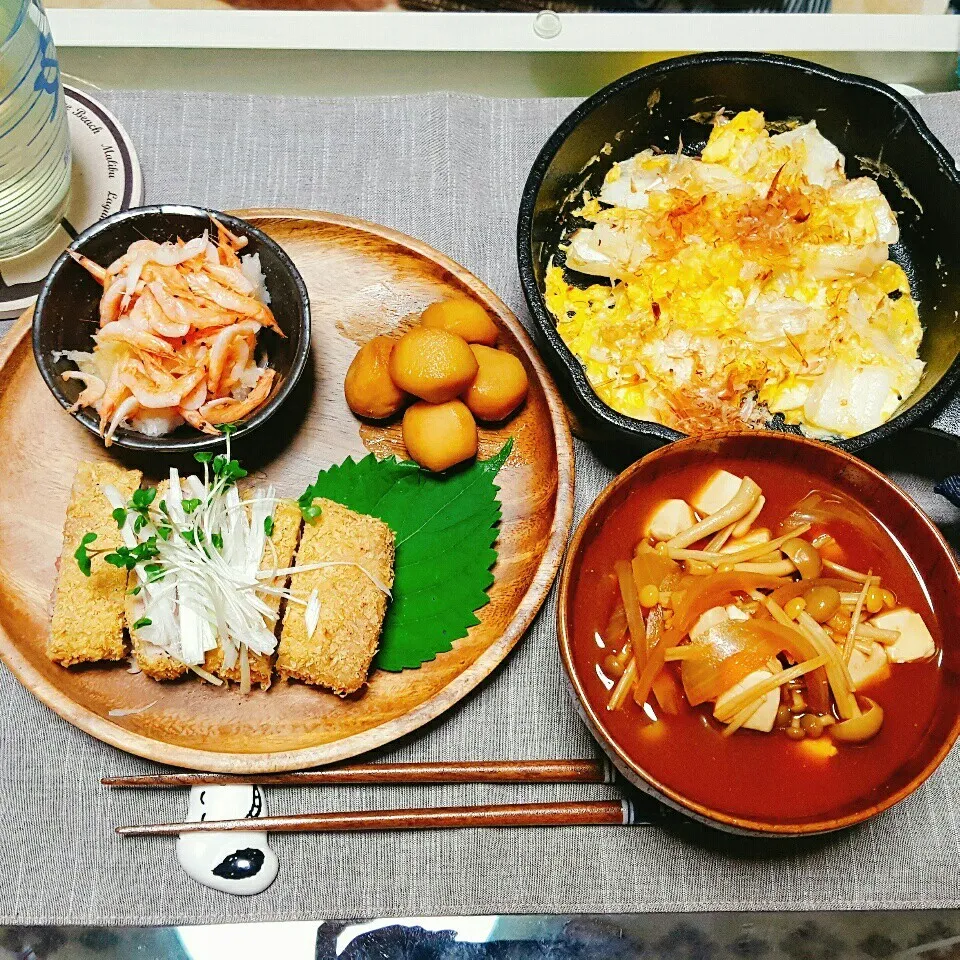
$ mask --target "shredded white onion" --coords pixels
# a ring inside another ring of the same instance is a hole
[[[361,564],[351,561],[321,561],[314,563],[280,569],[265,569],[260,571],[255,575],[260,579],[272,579],[292,574],[303,573],[326,568],[346,566],[356,568],[366,575],[375,586],[389,598],[392,598],[392,593],[389,587],[374,574]]]
[[[118,718],[140,714],[155,706],[160,701],[156,700],[142,706],[134,708],[118,709],[111,709],[107,714],[109,717]]]
[[[305,613],[305,623],[308,639],[312,638],[318,626],[320,613],[320,604],[318,591],[314,588],[309,597]]]
[[[223,686],[223,680],[202,668],[195,665],[188,665],[189,669],[206,681],[215,686]]]

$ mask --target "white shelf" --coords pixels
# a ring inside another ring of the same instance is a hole
[[[774,50],[784,52],[847,52],[956,53],[960,45],[960,17],[947,15],[675,14],[610,13],[559,14],[559,35],[545,40],[534,31],[534,14],[471,13],[259,11],[72,9],[49,9],[52,31],[59,47],[120,48],[494,52],[672,52],[682,50]]]

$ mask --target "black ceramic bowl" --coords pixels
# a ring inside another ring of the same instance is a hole
[[[518,254],[521,283],[535,323],[534,331],[546,359],[589,439],[608,441],[618,453],[638,454],[685,435],[675,429],[622,415],[601,401],[589,384],[582,366],[559,336],[543,295],[545,272],[570,226],[584,188],[596,193],[611,165],[652,146],[696,155],[703,147],[711,129],[706,121],[716,110],[757,108],[771,121],[815,119],[819,129],[845,155],[847,176],[877,175],[859,159],[882,161],[885,174],[877,182],[898,216],[900,238],[890,255],[908,274],[925,332],[919,356],[927,365],[919,386],[887,424],[837,444],[854,452],[926,417],[945,401],[960,376],[960,278],[955,250],[960,249],[960,177],[951,158],[907,100],[887,86],[862,77],[839,73],[801,60],[765,54],[731,53],[694,55],[667,60],[629,74],[589,98],[564,121],[546,143],[533,166],[523,191],[518,222]]]
[[[285,337],[263,328],[258,335],[258,355],[264,351],[276,375],[269,399],[251,415],[237,424],[236,440],[250,433],[271,417],[287,398],[305,368],[310,348],[310,322],[309,299],[303,279],[289,257],[274,240],[245,221],[221,212],[185,205],[162,205],[130,209],[106,218],[82,233],[69,247],[104,266],[121,256],[133,241],[144,238],[160,242],[192,238],[211,228],[211,213],[232,232],[249,240],[242,253],[258,254],[271,298],[271,309]],[[35,309],[33,328],[34,355],[43,379],[62,406],[68,409],[76,400],[83,386],[78,380],[63,381],[60,374],[76,366],[65,358],[54,359],[54,352],[65,350],[91,351],[98,324],[98,307],[103,288],[65,252],[55,263],[43,285]],[[155,439],[122,427],[115,432],[114,443],[128,449],[160,453],[186,453],[215,447],[223,441],[186,425]],[[98,416],[89,407],[73,414],[86,428],[99,435]]]

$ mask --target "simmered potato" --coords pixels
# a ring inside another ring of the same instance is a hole
[[[431,304],[422,315],[421,322],[423,327],[431,329],[442,329],[460,336],[469,343],[477,343],[492,346],[496,343],[498,332],[493,321],[485,309],[475,301],[464,296]]]
[[[422,466],[435,472],[439,472],[474,456],[477,452],[478,438],[476,423],[467,407],[458,399],[439,404],[417,402],[408,408],[403,417],[402,428],[404,442],[410,457]]]
[[[458,397],[470,384],[478,372],[478,363],[469,346],[463,338],[445,330],[421,328],[410,329],[396,344],[389,361],[390,375],[397,387],[432,403],[443,403]]]
[[[344,391],[348,405],[357,416],[374,419],[385,419],[397,413],[403,406],[407,398],[406,394],[395,385],[389,373],[389,361],[396,342],[387,336],[377,336],[359,349],[347,372],[344,383]]]
[[[522,363],[512,354],[483,345],[471,344],[470,348],[477,360],[478,372],[474,380],[463,395],[463,400],[472,413],[481,420],[498,421],[510,415],[525,399],[528,389],[528,379]]]

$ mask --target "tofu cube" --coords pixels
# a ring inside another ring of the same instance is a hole
[[[766,695],[748,720],[744,723],[743,727],[763,732],[770,732],[773,728],[781,700],[780,690],[777,688]],[[742,680],[719,697],[716,703],[715,712],[719,710],[735,697],[750,688],[773,677],[775,673],[766,669],[760,669],[749,674]]]
[[[687,502],[681,499],[671,499],[663,502],[659,505],[645,527],[644,536],[659,541],[668,541],[681,532],[688,529],[696,523],[696,517],[692,508]]]
[[[728,504],[736,494],[739,489],[742,478],[721,469],[713,474],[691,499],[691,503],[695,510],[702,516],[707,516],[717,512]]]
[[[691,629],[689,633],[691,641],[697,642],[703,639],[709,632],[714,627],[730,618],[726,609],[718,606],[707,610],[701,615]]]
[[[870,643],[870,652],[866,654],[856,647],[852,651],[848,666],[848,670],[855,689],[859,690],[871,683],[884,678],[889,674],[889,667],[887,657],[882,645],[878,643]]]
[[[872,618],[869,622],[879,628],[900,631],[900,638],[884,648],[887,658],[891,663],[902,663],[924,659],[934,655],[936,651],[935,643],[922,617],[911,609],[903,607],[884,612]]]
[[[716,607],[708,609],[698,619],[690,631],[690,639],[695,642],[702,640],[708,634],[711,629],[728,620],[744,621],[750,619],[749,615],[734,604],[730,604],[726,607]]]
[[[753,546],[768,542],[772,539],[771,531],[766,528],[757,528],[741,538],[729,541],[721,547],[719,552],[724,553],[732,553]]]

